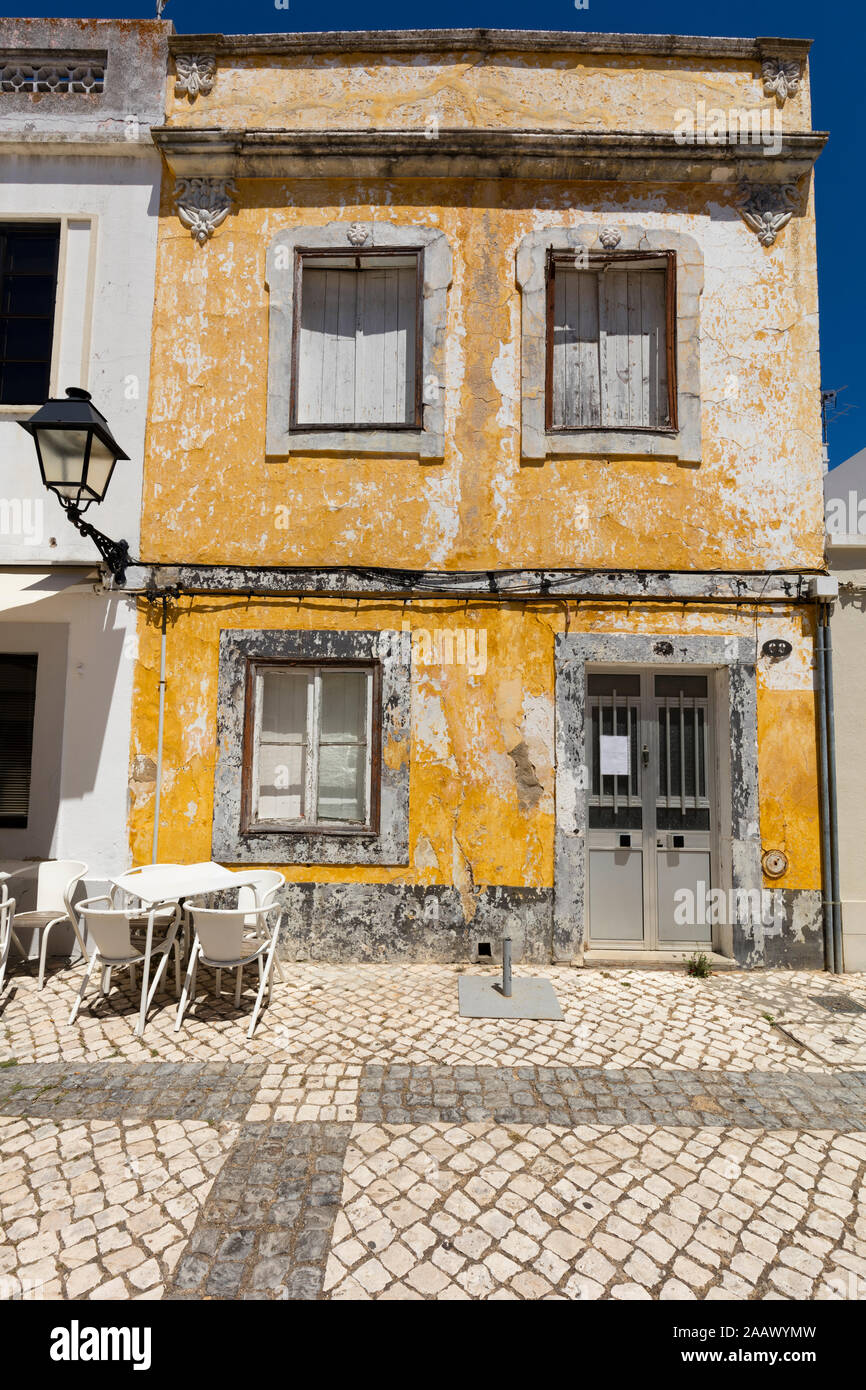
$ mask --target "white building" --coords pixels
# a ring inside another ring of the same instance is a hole
[[[846,971],[866,971],[866,747],[863,736],[866,683],[866,448],[825,475],[825,515],[828,564],[839,585],[839,600],[834,606],[832,625],[836,743],[838,839],[843,933],[844,962]]]
[[[102,592],[97,551],[68,521],[58,503],[42,486],[33,442],[19,426],[45,399],[73,386],[87,388],[131,461],[118,463],[106,503],[89,511],[86,519],[113,539],[125,538],[137,556],[161,167],[149,130],[163,119],[167,40],[174,26],[163,21],[0,20],[0,862],[60,857],[82,859],[91,867],[85,886],[97,892],[106,876],[128,865],[127,800],[130,719],[136,615],[134,601]]]

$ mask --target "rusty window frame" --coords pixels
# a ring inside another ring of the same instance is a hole
[[[424,248],[411,246],[364,248],[354,251],[343,248],[318,248],[310,246],[296,248],[293,275],[294,283],[291,352],[289,432],[308,432],[333,433],[341,431],[417,431],[423,428],[423,324]],[[302,318],[303,261],[305,257],[314,260],[333,258],[347,259],[355,255],[356,269],[360,272],[360,258],[395,256],[416,256],[414,415],[409,422],[348,422],[298,423],[297,416],[300,325]]]
[[[313,659],[306,657],[291,658],[247,656],[245,661],[243,742],[241,778],[241,835],[284,834],[376,837],[380,832],[382,740],[382,669],[379,661],[335,658]],[[255,683],[258,670],[269,668],[297,668],[307,670],[329,667],[342,669],[355,668],[372,673],[369,750],[370,766],[370,788],[368,821],[364,824],[299,821],[260,821],[253,818],[253,779],[255,764]]]
[[[561,264],[575,270],[576,250],[561,251],[550,248],[547,255],[546,275],[545,374],[544,404],[545,408],[545,432],[555,434],[599,433],[597,432],[673,434],[678,431],[676,361],[676,252],[671,250],[654,251],[588,252],[587,270],[609,264],[653,260],[663,261],[665,272],[665,314],[668,415],[668,424],[645,426],[603,423],[575,426],[558,426],[553,423],[553,362],[556,264]]]

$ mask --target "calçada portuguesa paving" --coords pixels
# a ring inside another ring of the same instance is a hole
[[[468,1020],[457,1016],[457,966],[288,964],[251,1043],[227,980],[221,1001],[202,994],[176,1035],[171,994],[160,995],[142,1040],[135,1039],[133,998],[120,990],[66,1024],[78,970],[57,970],[40,994],[30,973],[14,972],[0,1002],[0,1297],[63,1299],[845,1299],[866,1297],[866,977],[799,972],[734,973],[697,981],[679,971],[519,968],[552,980],[563,1008],[563,1022]]]

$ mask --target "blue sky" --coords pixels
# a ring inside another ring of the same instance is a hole
[[[573,0],[537,0],[529,7],[512,0],[444,0],[416,11],[390,0],[289,0],[290,9],[278,9],[272,0],[169,0],[164,15],[182,33],[292,32],[349,29],[474,27],[590,31],[812,37],[811,66],[814,129],[831,131],[831,140],[818,162],[816,175],[821,326],[822,384],[828,388],[848,388],[839,396],[840,408],[830,426],[830,460],[835,466],[866,445],[866,282],[861,245],[866,228],[866,181],[864,177],[862,64],[866,31],[866,9],[862,2],[810,4],[805,0],[727,0],[723,5],[702,7],[686,0],[589,0],[588,8],[577,10]],[[0,14],[38,16],[154,17],[156,0],[88,0],[19,4],[12,0],[0,0]],[[784,439],[780,437],[780,463],[784,462]]]

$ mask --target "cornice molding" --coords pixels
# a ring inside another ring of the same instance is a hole
[[[730,141],[718,144],[681,143],[672,133],[634,132],[548,132],[441,128],[434,140],[425,129],[364,131],[350,130],[304,131],[265,128],[241,130],[163,126],[151,129],[153,138],[177,178],[279,178],[306,179],[334,177],[555,179],[585,182],[618,181],[661,183],[790,183],[809,173],[829,137],[823,132],[785,133],[780,153],[768,159],[763,145]]]
[[[764,56],[807,57],[812,40],[784,38],[727,38],[679,35],[589,33],[475,28],[464,29],[375,31],[339,31],[315,33],[232,35],[213,34],[175,35],[168,40],[171,53],[215,52],[235,56],[354,52],[376,53],[519,52],[568,52],[596,54],[701,57],[760,61]]]
[[[806,572],[667,571],[591,569],[551,570],[449,571],[429,572],[357,566],[323,568],[141,563],[129,566],[123,591],[170,595],[179,591],[202,594],[245,593],[284,595],[312,594],[366,597],[402,595],[536,598],[554,603],[559,597],[596,598],[617,601],[683,601],[705,599],[739,603],[758,600],[762,603],[808,601]],[[106,580],[106,587],[118,589],[116,581]]]

